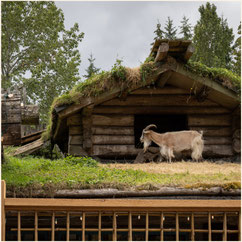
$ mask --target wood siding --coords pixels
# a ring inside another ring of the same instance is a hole
[[[140,149],[135,148],[134,123],[134,119],[136,114],[158,115],[187,114],[187,123],[188,129],[193,130],[203,131],[205,144],[204,153],[205,157],[233,156],[232,143],[232,131],[231,127],[232,123],[231,112],[230,110],[221,106],[214,102],[207,99],[203,101],[198,101],[194,95],[191,95],[185,90],[168,86],[163,88],[141,88],[133,92],[123,100],[117,98],[104,102],[99,105],[93,107],[90,123],[92,123],[91,134],[92,149],[90,154],[94,156],[133,156],[137,155]],[[77,149],[83,146],[83,133],[80,127],[81,119],[81,114],[78,117],[74,116],[69,118],[67,122],[69,126],[69,139],[70,153],[74,150],[77,154]]]

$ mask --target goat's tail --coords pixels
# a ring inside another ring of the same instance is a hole
[[[197,162],[200,159],[202,159],[202,154],[204,146],[204,142],[202,138],[202,136],[197,136],[197,138],[196,136],[192,142],[191,147],[192,145],[192,153],[191,155],[192,159],[196,160]]]

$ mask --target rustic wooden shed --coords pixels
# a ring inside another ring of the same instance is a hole
[[[127,89],[117,82],[117,86],[97,96],[82,97],[79,104],[56,106],[53,112],[52,142],[57,144],[64,153],[80,156],[87,155],[100,158],[119,159],[133,159],[141,152],[142,147],[139,141],[143,128],[150,124],[156,124],[159,132],[186,130],[204,130],[205,146],[203,156],[211,158],[218,157],[230,157],[240,153],[240,98],[231,84],[230,78],[221,75],[199,73],[187,62],[195,49],[190,41],[174,40],[157,40],[151,51],[150,58],[154,60],[153,64],[155,68],[150,72],[144,83],[142,76],[135,86]]]

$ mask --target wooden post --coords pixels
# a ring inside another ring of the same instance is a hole
[[[238,230],[239,232],[238,237],[238,241],[241,241],[241,212],[239,212],[239,216],[238,220],[239,218],[238,225]]]
[[[98,221],[99,219],[98,226],[98,241],[101,241],[101,212],[99,212],[99,216]]]
[[[87,151],[89,155],[92,153],[92,119],[93,105],[92,105],[83,109],[82,114],[82,118],[83,136],[83,149]]]
[[[18,222],[17,237],[18,241],[21,241],[21,213],[22,212],[18,211]]]
[[[176,241],[179,241],[179,219],[178,212],[176,212]]]
[[[85,238],[85,212],[83,212],[82,215],[82,241],[86,241]]]
[[[54,241],[55,239],[55,214],[53,211],[52,216],[52,221],[51,236],[51,241]]]
[[[39,213],[35,212],[35,241],[38,241],[38,214]]]
[[[227,241],[227,215],[225,211],[223,218],[223,241]]]
[[[70,236],[70,214],[71,213],[67,212],[67,225],[66,223],[67,227],[66,231],[67,229],[66,234],[66,240],[69,241],[70,239],[69,240]]]
[[[145,241],[150,241],[148,240],[149,230],[149,215],[147,211],[146,214],[146,230],[145,237]]]
[[[1,240],[4,241],[5,241],[6,228],[5,219],[6,218],[5,211],[5,207],[6,191],[6,184],[4,180],[2,180],[1,183],[1,226],[2,224],[1,231]]]
[[[128,228],[129,229],[128,240],[128,241],[132,241],[132,214],[130,211],[129,213]]]
[[[159,222],[161,222],[160,226],[161,230],[161,235],[160,238],[161,236],[160,240],[163,241],[164,241],[164,230],[163,232],[164,226],[164,215],[162,211],[161,214],[161,221]]]
[[[113,216],[113,241],[117,241],[117,225],[116,218],[116,214],[114,211]]]
[[[191,220],[191,240],[194,241],[195,240],[195,236],[194,227],[195,227],[194,224],[194,214],[192,211]]]
[[[208,232],[209,230],[208,237],[208,241],[211,241],[212,239],[211,226],[211,212],[209,212],[208,215]]]

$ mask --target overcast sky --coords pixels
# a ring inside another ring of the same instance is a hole
[[[103,2],[66,1],[64,2],[56,2],[56,5],[63,10],[65,18],[65,25],[68,29],[73,26],[75,22],[79,24],[80,31],[85,33],[85,36],[79,47],[82,62],[80,68],[80,76],[85,75],[89,63],[88,59],[91,52],[95,59],[95,66],[104,70],[110,70],[116,59],[118,58],[123,60],[123,65],[130,67],[135,67],[140,65],[146,58],[149,54],[154,37],[154,31],[156,28],[157,20],[159,20],[163,29],[169,15],[175,26],[180,26],[180,22],[184,15],[189,19],[193,27],[200,17],[198,10],[199,6],[207,3],[204,1],[136,1],[131,2],[127,1]],[[219,16],[223,15],[228,21],[229,27],[233,28],[235,35],[241,18],[241,1],[209,1],[217,5],[217,12]]]

